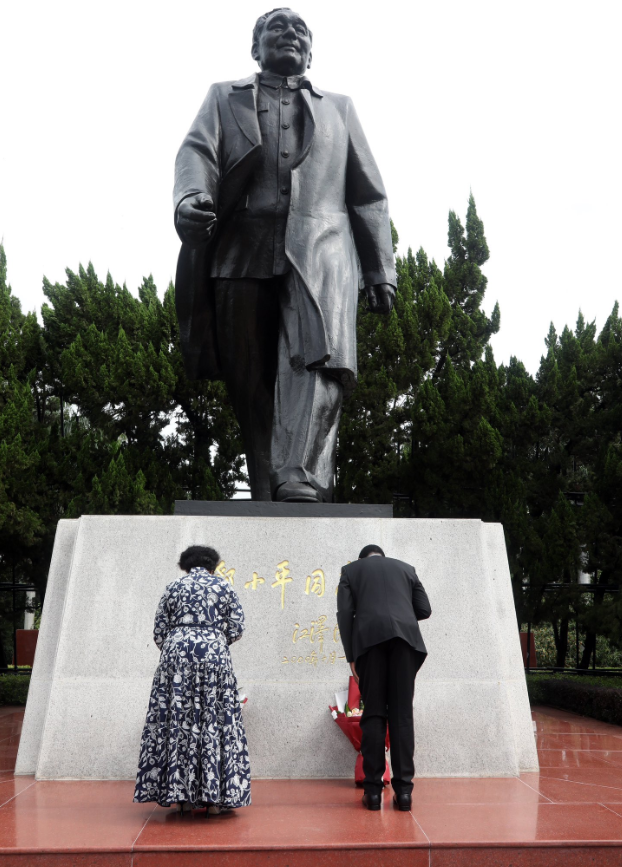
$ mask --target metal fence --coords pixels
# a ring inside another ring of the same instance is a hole
[[[12,626],[12,665],[8,664],[0,667],[0,673],[30,674],[31,667],[18,668],[17,630],[21,628],[18,624],[18,618],[22,619],[26,606],[26,601],[22,604],[18,604],[17,593],[30,593],[34,594],[38,592],[38,588],[32,584],[27,584],[14,582],[0,583],[0,594],[11,594],[11,600],[9,620]]]
[[[579,625],[578,618],[568,618],[575,621],[575,638],[576,668],[550,666],[531,666],[531,647],[532,621],[527,621],[527,639],[525,672],[542,672],[547,671],[578,675],[585,674],[597,674],[605,676],[622,675],[622,669],[616,668],[597,667],[596,641],[594,643],[591,668],[579,668]],[[570,590],[579,594],[600,594],[610,593],[614,594],[620,592],[620,585],[574,584],[566,584],[552,583],[543,585],[540,589],[542,593],[558,593]],[[524,592],[533,592],[534,588],[527,584],[522,587]]]

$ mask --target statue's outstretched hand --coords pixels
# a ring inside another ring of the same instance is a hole
[[[372,313],[383,314],[388,314],[391,312],[395,298],[395,288],[386,282],[372,286],[365,286],[369,308]]]
[[[205,194],[194,195],[182,200],[178,208],[175,222],[178,235],[183,242],[191,246],[200,246],[210,240],[216,226],[216,215],[213,210],[214,206],[212,200]]]

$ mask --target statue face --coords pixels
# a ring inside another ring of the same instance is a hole
[[[284,76],[303,74],[308,67],[311,55],[311,35],[306,25],[300,16],[290,10],[280,10],[270,15],[266,23],[253,53],[254,59],[258,60],[262,69]]]

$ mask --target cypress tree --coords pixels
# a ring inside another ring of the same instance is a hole
[[[241,444],[238,429],[222,383],[190,383],[183,372],[172,286],[161,303],[151,276],[143,281],[136,299],[126,288],[116,285],[109,274],[102,284],[91,266],[74,273],[68,270],[66,285],[44,283],[44,291],[50,303],[43,306],[44,331],[53,369],[53,392],[71,405],[75,427],[87,429],[91,448],[81,451],[82,462],[76,468],[76,483],[79,495],[71,500],[71,512],[97,510],[103,502],[134,510],[127,498],[127,485],[118,477],[119,491],[115,497],[100,492],[105,479],[115,477],[119,453],[123,456],[123,472],[139,487],[139,475],[145,493],[141,501],[149,511],[170,512],[175,499],[192,498],[217,499],[231,495],[242,476]]]

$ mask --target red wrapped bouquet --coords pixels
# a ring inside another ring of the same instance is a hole
[[[362,737],[360,721],[364,709],[358,686],[353,676],[350,676],[348,689],[336,694],[336,706],[329,706],[334,720],[358,753],[355,765],[355,785],[362,785],[364,779],[363,766],[363,758],[360,751]],[[390,781],[390,769],[387,761],[383,782],[387,786]],[[387,731],[385,749],[389,749],[389,736]]]

